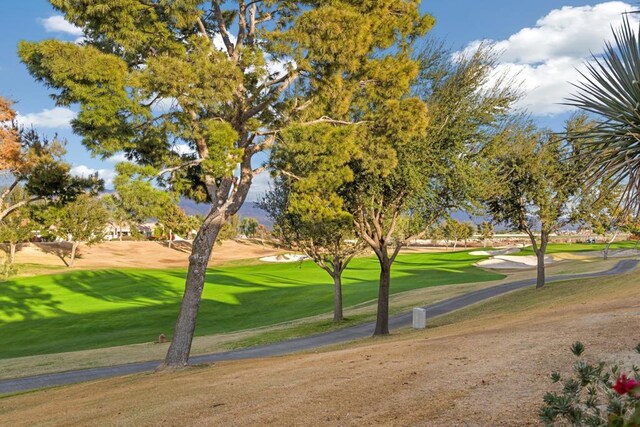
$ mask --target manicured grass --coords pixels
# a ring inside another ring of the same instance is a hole
[[[546,254],[549,254],[565,252],[576,252],[603,251],[606,245],[603,243],[587,244],[589,243],[573,243],[569,244],[563,243],[548,243]],[[616,242],[611,244],[610,250],[621,249],[633,249],[637,247],[637,242],[631,241],[625,241],[623,242]],[[512,255],[535,255],[533,248],[529,246]]]
[[[182,269],[160,270],[127,269],[123,270],[78,271],[62,274],[20,278],[0,283],[0,358],[6,358],[121,345],[153,341],[162,333],[170,337],[180,304],[186,270]],[[333,292],[330,277],[311,262],[290,264],[268,264],[210,269],[208,273],[196,331],[197,335],[222,333],[269,325],[329,312],[333,305]],[[404,254],[398,257],[393,268],[392,293],[432,286],[498,280],[505,276],[476,269],[472,264],[483,257],[472,256],[465,252],[429,254]],[[376,299],[377,292],[378,264],[374,258],[355,259],[344,274],[344,307]]]

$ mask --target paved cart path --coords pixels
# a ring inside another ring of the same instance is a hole
[[[190,364],[200,364],[220,361],[277,356],[351,341],[371,336],[375,325],[374,321],[321,334],[238,350],[190,357]],[[11,393],[94,380],[98,379],[152,371],[159,365],[160,361],[150,361],[107,367],[40,375],[0,381],[0,394]],[[439,302],[425,307],[427,320],[509,292],[527,287],[535,284],[535,278],[511,282],[475,291]],[[619,261],[612,269],[603,272],[554,276],[547,278],[547,283],[552,282],[617,275],[629,272],[636,268],[639,260],[627,259]],[[412,325],[412,312],[407,312],[390,318],[389,326],[392,330]]]

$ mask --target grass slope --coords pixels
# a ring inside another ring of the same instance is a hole
[[[78,271],[62,274],[23,278],[0,283],[0,358],[6,358],[113,346],[153,341],[162,333],[172,332],[181,299],[186,271],[182,269],[158,270],[122,270]],[[310,262],[291,264],[269,264],[209,269],[196,331],[197,335],[222,333],[269,325],[332,311],[333,293],[329,276]],[[465,252],[431,254],[404,254],[399,256],[393,267],[392,293],[424,287],[495,280],[505,276],[476,269],[472,264],[483,257],[472,256]],[[344,273],[344,306],[348,307],[377,298],[378,264],[374,258],[355,259]]]
[[[579,252],[600,251],[604,250],[606,245],[603,243],[590,244],[586,243],[550,243],[547,247],[546,254],[562,253],[569,252]],[[621,249],[634,249],[639,245],[634,241],[624,241],[622,242],[615,242],[610,245],[610,250]],[[524,248],[519,252],[512,254],[518,256],[535,255],[534,249],[530,246],[525,248]]]

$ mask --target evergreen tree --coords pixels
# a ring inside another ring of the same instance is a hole
[[[58,105],[79,104],[80,112],[72,126],[93,154],[107,157],[121,151],[141,164],[156,169],[147,173],[177,193],[209,204],[210,209],[193,244],[183,301],[164,367],[179,367],[187,363],[204,283],[205,274],[212,247],[223,224],[239,210],[246,198],[253,179],[264,168],[254,168],[253,157],[274,145],[278,131],[293,121],[337,123],[340,117],[328,115],[326,105],[333,105],[336,113],[349,108],[349,93],[364,84],[370,91],[385,92],[411,62],[402,52],[407,44],[430,28],[433,18],[419,15],[420,0],[362,2],[351,0],[325,2],[307,1],[183,0],[174,2],[127,0],[49,0],[68,20],[86,31],[83,45],[52,40],[20,43],[19,53],[32,75],[52,88]],[[176,150],[175,142],[187,145],[191,151]]]

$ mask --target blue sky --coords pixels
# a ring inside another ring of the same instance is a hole
[[[605,38],[610,38],[610,26],[619,24],[623,10],[632,10],[635,3],[593,1],[549,0],[523,1],[489,0],[423,1],[422,10],[435,16],[437,23],[431,34],[446,41],[455,50],[471,49],[479,40],[488,39],[494,41],[502,53],[500,71],[516,76],[526,94],[519,107],[527,108],[541,125],[558,128],[571,112],[558,103],[572,91],[567,82],[577,79],[576,71],[589,57],[589,52],[600,53]],[[77,30],[65,23],[45,0],[4,1],[0,24],[3,30],[0,42],[0,95],[16,100],[15,107],[24,123],[35,125],[38,130],[49,136],[57,134],[67,139],[67,159],[79,174],[98,170],[109,181],[115,163],[92,158],[80,143],[80,138],[71,133],[68,123],[74,113],[66,109],[56,109],[47,88],[33,80],[17,57],[16,47],[19,40],[38,40],[53,37],[71,41],[79,37]],[[257,180],[253,196],[264,190],[267,180],[264,176]]]

